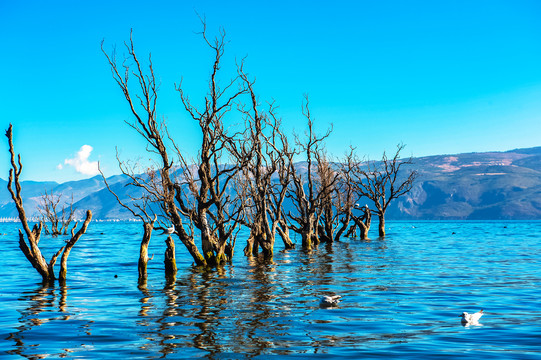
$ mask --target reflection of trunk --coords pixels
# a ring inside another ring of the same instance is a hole
[[[165,241],[167,246],[165,253],[164,261],[165,267],[165,273],[166,279],[168,283],[174,282],[176,278],[177,269],[175,253],[175,244],[173,239],[170,235]]]
[[[379,226],[378,228],[380,237],[385,237],[385,221],[384,214],[385,213],[381,212],[378,214],[379,222]]]
[[[140,284],[146,281],[147,277],[147,264],[149,260],[148,253],[148,248],[152,233],[153,227],[154,222],[149,223],[145,221],[144,225],[144,231],[143,238],[140,245],[140,254],[138,264],[138,271],[139,277],[138,282]]]

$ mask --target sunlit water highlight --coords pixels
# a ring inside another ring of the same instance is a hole
[[[0,262],[0,359],[30,358],[185,358],[238,359],[280,357],[305,358],[429,358],[541,359],[541,307],[539,299],[541,284],[541,222],[388,222],[388,238],[365,241],[349,239],[305,253],[299,249],[283,252],[279,243],[273,264],[260,264],[243,256],[244,234],[240,234],[233,264],[210,271],[195,270],[181,243],[177,244],[178,275],[175,285],[166,286],[163,270],[164,236],[154,235],[149,252],[156,255],[149,265],[149,279],[146,287],[137,288],[137,258],[142,226],[132,223],[92,223],[70,254],[67,286],[41,287],[39,277],[17,246],[17,224],[0,224],[0,231],[3,247]],[[485,309],[480,326],[462,327],[459,316],[463,311],[474,312]],[[343,301],[338,308],[322,309],[317,305],[324,294],[342,294]],[[61,246],[63,240],[44,237],[40,243],[46,255]]]

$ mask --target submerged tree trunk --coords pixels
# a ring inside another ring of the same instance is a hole
[[[251,234],[247,240],[246,247],[245,245],[244,252],[245,256],[252,256],[257,255],[257,252],[254,254],[255,249],[257,249],[257,247],[254,248],[255,239],[254,238]]]
[[[86,213],[86,218],[81,228],[75,234],[75,230],[78,224],[76,223],[74,227],[73,227],[71,231],[72,235],[70,239],[64,249],[61,259],[61,266],[59,276],[59,282],[65,282],[67,273],[67,260],[69,255],[72,248],[79,239],[86,231],[89,224],[92,218],[92,212],[88,209]]]
[[[154,225],[154,221],[150,222],[143,222],[144,231],[143,238],[140,245],[140,252],[138,264],[138,283],[141,284],[146,282],[147,276],[147,265],[149,260],[148,253],[148,248],[152,233]]]
[[[282,220],[276,230],[282,239],[286,250],[294,249],[295,245],[291,240],[289,233],[289,228],[286,223]]]
[[[302,246],[304,250],[312,250],[314,246],[318,245],[319,242],[316,233],[311,229],[313,228],[309,228],[307,229],[303,229],[301,236],[302,238]]]
[[[174,282],[176,279],[177,269],[175,251],[175,244],[173,239],[170,235],[165,241],[167,246],[165,253],[164,261],[165,267],[165,276],[168,283]]]
[[[350,237],[354,238],[357,237],[357,224],[355,223],[350,226],[345,235],[345,237]]]
[[[266,259],[272,259],[274,251],[275,234],[271,234],[269,237],[266,232],[262,232],[260,236],[261,239],[259,241],[263,256]]]
[[[259,235],[257,234],[259,230],[258,230],[256,225],[254,224],[253,224],[250,230],[250,234],[245,248],[244,247],[244,252],[245,256],[257,256],[259,249],[259,243],[258,239]]]
[[[379,233],[379,237],[385,237],[385,216],[383,212],[381,212],[378,214],[379,224],[378,229]]]

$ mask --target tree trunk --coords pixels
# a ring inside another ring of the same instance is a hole
[[[354,224],[350,226],[345,235],[345,237],[351,237],[355,238],[357,235],[357,226],[358,225]],[[362,230],[361,233],[362,235]]]
[[[261,246],[262,252],[265,259],[272,259],[273,257],[273,252],[274,244],[275,240],[273,236],[268,237],[266,233],[263,232],[261,235],[261,239],[259,242]]]
[[[295,248],[295,244],[291,241],[291,239],[289,235],[289,229],[286,223],[282,221],[281,221],[279,226],[276,229],[283,241],[286,250],[294,249]]]
[[[379,220],[379,226],[378,228],[379,232],[379,236],[381,237],[385,237],[385,222],[384,213],[380,213],[378,216]]]
[[[365,226],[361,226],[360,229],[360,239],[362,240],[366,240],[368,237],[368,232],[369,228]]]
[[[208,266],[216,266],[216,258],[214,253],[214,249],[212,235],[209,223],[206,214],[206,210],[201,210],[201,238],[203,254],[205,261]]]
[[[225,246],[225,253],[230,262],[231,262],[234,254],[234,247],[231,243],[227,243]]]
[[[311,250],[313,246],[313,233],[310,231],[303,231],[301,235],[302,239],[302,246],[304,250]]]
[[[144,231],[143,238],[140,245],[140,254],[138,264],[138,283],[141,284],[146,282],[147,276],[147,265],[149,260],[148,253],[148,248],[152,233],[154,224],[153,220],[152,222],[143,222]]]
[[[244,252],[245,256],[251,256],[255,255],[254,252],[255,251],[257,255],[257,250],[254,250],[254,245],[255,241],[254,237],[251,232],[250,235],[247,241],[246,247],[244,248]]]
[[[360,225],[361,233],[360,240],[364,240],[368,239],[368,232],[371,226],[371,215],[370,210],[367,209],[363,218],[362,225],[361,227]]]
[[[77,233],[73,233],[78,224],[76,223],[72,230],[72,236],[70,240],[65,247],[61,259],[61,266],[59,276],[59,282],[65,282],[67,274],[67,260],[69,255],[72,248],[79,239],[85,232],[92,218],[92,212],[87,209],[86,218],[82,226]]]
[[[175,244],[173,239],[170,235],[165,241],[167,246],[165,253],[164,261],[165,267],[165,276],[168,283],[174,282],[176,279],[177,269],[175,251]]]
[[[227,243],[224,239],[224,241],[220,241],[216,250],[215,259],[215,266],[223,264],[227,262],[228,258],[226,254],[226,247]]]

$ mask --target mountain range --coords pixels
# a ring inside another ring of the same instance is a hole
[[[541,147],[536,147],[500,152],[469,153],[450,155],[439,155],[415,158],[413,167],[420,174],[409,194],[392,202],[387,212],[387,219],[411,219],[434,220],[450,219],[473,220],[512,220],[541,219]],[[28,181],[21,182],[23,201],[28,216],[37,216],[37,207],[41,197],[45,191],[58,195],[69,201],[72,195],[78,217],[82,217],[87,208],[92,210],[95,219],[108,220],[133,218],[132,214],[120,206],[107,189],[101,175],[88,179],[63,183]],[[0,218],[17,218],[17,213],[7,188],[7,181],[0,179]],[[126,187],[128,180],[125,175],[115,175],[106,180],[122,200],[127,200],[132,187]],[[302,169],[304,164],[299,163],[297,168]]]

